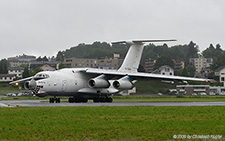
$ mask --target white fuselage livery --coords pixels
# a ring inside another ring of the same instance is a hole
[[[114,81],[109,81],[110,83],[110,87],[108,88],[97,88],[93,89],[88,85],[88,81],[92,78],[98,76],[95,74],[89,74],[82,72],[88,69],[84,68],[65,68],[67,69],[63,69],[55,71],[43,71],[38,73],[34,76],[34,80],[37,77],[45,75],[46,77],[42,79],[36,80],[36,86],[38,89],[36,95],[40,97],[45,96],[74,96],[87,97],[87,96],[91,98],[98,96],[99,93],[110,96],[112,94],[117,93],[120,91],[119,90],[112,87],[112,82]],[[95,70],[99,70],[97,69],[92,69]],[[90,69],[92,68],[87,68]]]
[[[87,102],[88,99],[93,99],[94,102],[112,102],[112,98],[110,96],[121,91],[126,90],[132,89],[134,86],[133,81],[141,79],[151,79],[174,80],[182,80],[205,81],[209,81],[206,79],[202,79],[186,77],[174,76],[169,76],[156,74],[146,73],[141,73],[137,71],[141,58],[144,46],[144,42],[157,42],[176,41],[174,40],[136,40],[127,42],[128,41],[113,42],[116,43],[127,43],[132,45],[130,47],[122,65],[118,70],[108,70],[89,68],[67,68],[59,70],[53,71],[43,71],[38,73],[34,76],[12,82],[9,84],[24,82],[24,88],[31,90],[35,95],[40,97],[47,96],[55,96],[49,99],[50,103],[60,102],[60,98],[56,98],[56,96],[69,96],[69,102]]]

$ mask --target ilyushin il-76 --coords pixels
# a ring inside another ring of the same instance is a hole
[[[87,102],[90,98],[94,102],[112,102],[113,100],[111,96],[120,92],[124,90],[129,90],[133,88],[135,80],[145,79],[176,80],[208,81],[208,79],[204,79],[187,77],[162,75],[158,74],[146,73],[141,73],[137,71],[139,66],[142,54],[144,47],[144,43],[149,42],[160,42],[177,41],[175,40],[135,40],[131,41],[124,41],[114,42],[111,44],[116,44],[125,43],[130,44],[130,47],[123,62],[121,66],[118,70],[108,70],[92,68],[66,68],[54,71],[42,71],[31,77],[26,78],[11,82],[10,84],[19,83],[24,83],[24,87],[29,90],[34,94],[39,97],[51,96],[53,97],[48,99],[50,103],[60,103],[60,96],[67,96],[69,97],[68,101],[71,103],[76,102]]]

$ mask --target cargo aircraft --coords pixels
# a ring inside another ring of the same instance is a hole
[[[116,44],[125,43],[130,44],[130,47],[123,62],[121,66],[118,70],[109,70],[90,68],[66,68],[54,71],[42,71],[31,77],[26,78],[11,82],[10,84],[19,83],[24,83],[24,87],[29,90],[38,97],[53,96],[53,97],[48,99],[50,103],[60,103],[60,96],[67,96],[69,97],[68,101],[71,103],[78,102],[87,102],[90,98],[94,102],[112,102],[113,100],[111,96],[124,90],[131,90],[134,86],[134,81],[144,79],[177,80],[209,81],[207,79],[203,79],[187,77],[175,76],[170,76],[157,74],[147,73],[141,73],[137,71],[141,58],[144,47],[144,43],[149,42],[160,42],[177,41],[175,40],[133,40],[131,41],[124,41],[114,42],[111,44]]]

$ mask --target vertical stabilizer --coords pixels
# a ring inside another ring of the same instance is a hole
[[[137,68],[138,69],[142,54],[144,46],[143,43],[135,43],[131,44],[131,45],[127,53],[122,65],[121,66],[118,71],[129,72],[137,72]]]
[[[113,44],[123,43],[127,43],[131,45],[127,53],[123,63],[119,69],[118,70],[118,71],[129,72],[137,72],[137,70],[139,66],[142,55],[142,54],[144,47],[144,42],[160,42],[173,41],[177,41],[175,40],[136,40],[132,41],[125,41],[113,42]]]

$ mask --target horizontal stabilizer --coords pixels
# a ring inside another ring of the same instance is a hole
[[[122,41],[112,42],[112,44],[117,44],[124,43],[131,44],[135,44],[136,43],[137,44],[147,42],[163,42],[174,41],[178,41],[174,39],[169,39],[171,40],[138,40],[126,41]]]

